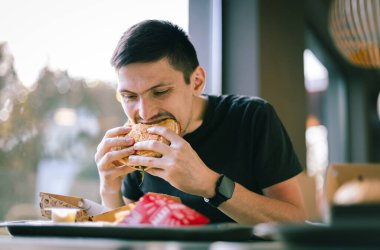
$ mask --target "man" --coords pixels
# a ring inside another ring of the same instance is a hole
[[[115,50],[112,61],[119,78],[118,91],[122,99],[121,103],[128,119],[135,123],[155,123],[168,118],[174,119],[180,123],[182,130],[181,136],[163,127],[155,126],[150,129],[149,133],[161,135],[169,141],[170,145],[155,141],[134,142],[132,138],[124,136],[130,131],[130,127],[117,127],[107,131],[97,150],[95,157],[100,177],[100,192],[103,204],[112,208],[136,201],[147,192],[164,193],[180,197],[183,203],[204,214],[213,222],[222,222],[233,221],[243,224],[255,224],[272,221],[287,222],[299,222],[305,219],[304,207],[296,177],[302,170],[287,134],[271,105],[261,99],[242,96],[215,96],[202,94],[205,84],[205,70],[199,65],[195,49],[182,29],[168,22],[155,20],[148,20],[137,24],[124,33]],[[121,164],[119,160],[128,156],[131,164],[150,167],[145,173],[143,183],[141,173]],[[147,157],[132,155],[136,150],[151,150],[161,154],[161,158]]]

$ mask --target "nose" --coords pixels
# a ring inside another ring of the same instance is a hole
[[[153,117],[155,116],[157,112],[153,102],[149,100],[148,99],[148,98],[141,97],[139,100],[138,111],[139,117],[144,121],[148,121]]]

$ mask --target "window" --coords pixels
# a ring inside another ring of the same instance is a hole
[[[326,167],[331,163],[338,162],[348,162],[348,106],[347,83],[337,63],[324,47],[318,38],[308,27],[305,31],[306,50],[304,52],[304,62],[305,88],[307,92],[308,111],[308,115],[306,123],[307,166],[307,173],[315,177],[316,189],[317,209],[322,216],[326,207],[323,197],[323,187]]]
[[[148,0],[135,1],[131,0],[72,0],[60,1],[38,0],[33,1],[21,0],[2,0],[3,11],[0,24],[0,102],[0,195],[1,199],[0,220],[10,220],[34,218],[40,214],[37,208],[39,191],[79,196],[98,201],[98,175],[93,157],[97,146],[107,129],[124,124],[125,116],[116,98],[115,91],[116,77],[109,63],[114,48],[121,34],[133,24],[144,19],[163,19],[171,21],[188,30],[188,0],[166,0],[162,1]]]
[[[308,114],[306,124],[306,136],[307,158],[307,168],[308,174],[317,178],[317,184],[322,185],[322,178],[328,165],[328,133],[327,128],[323,121],[323,99],[325,96],[329,83],[329,78],[327,69],[324,66],[310,50],[304,50],[304,69],[305,87],[307,91],[308,107]]]

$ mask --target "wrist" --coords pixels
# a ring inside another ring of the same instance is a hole
[[[100,194],[102,197],[105,196],[113,196],[120,195],[121,197],[121,187],[117,187],[117,188],[101,185],[100,188]]]
[[[221,174],[215,173],[217,172],[212,172],[205,182],[204,182],[206,185],[204,189],[204,191],[202,197],[209,198],[214,197],[215,195],[215,187],[217,182],[220,175]]]
[[[223,174],[221,174],[217,180],[215,187],[214,196],[210,197],[211,198],[204,197],[204,201],[213,207],[219,207],[219,205],[230,199],[231,199],[235,189],[235,182]]]
[[[103,205],[109,208],[116,208],[122,206],[124,202],[123,201],[121,190],[110,190],[101,188],[100,190],[100,194],[102,205]]]

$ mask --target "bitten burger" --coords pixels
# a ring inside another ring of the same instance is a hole
[[[158,123],[152,124],[143,124],[139,123],[135,124],[128,123],[125,125],[132,127],[131,131],[125,135],[131,137],[137,142],[151,140],[156,140],[169,145],[170,143],[169,141],[160,135],[148,133],[147,129],[154,126],[162,126],[166,127],[171,130],[180,135],[181,131],[180,124],[173,119],[167,119]],[[134,153],[134,155],[153,157],[160,158],[162,155],[156,152],[147,150],[139,150]],[[137,166],[132,164],[128,162],[128,156],[118,161],[128,166],[137,170],[143,170],[147,167],[143,166]]]

